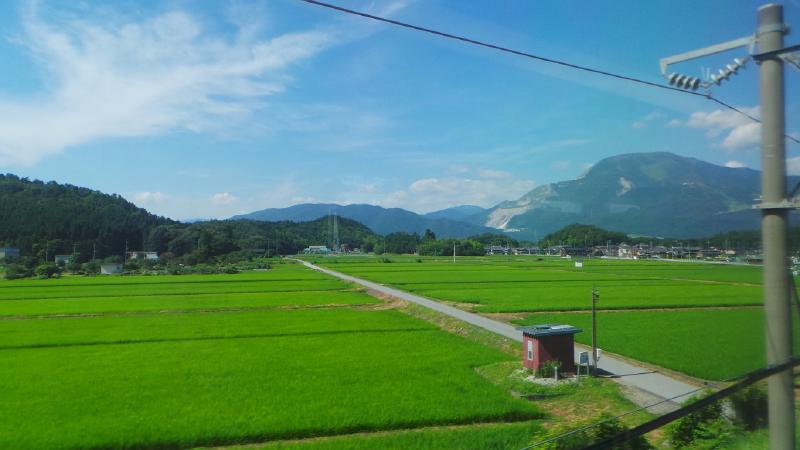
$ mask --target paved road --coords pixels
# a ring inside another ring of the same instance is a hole
[[[651,400],[675,399],[663,405],[661,410],[672,409],[680,402],[685,400],[699,387],[672,377],[609,355],[602,355],[598,363],[598,368],[610,375],[615,381],[636,391],[643,391],[644,395],[638,396],[641,405],[654,403]],[[514,327],[506,323],[487,318],[478,314],[467,312],[451,306],[400,290],[317,266],[305,261],[300,261],[307,267],[388,295],[423,306],[501,335],[516,341],[522,342],[522,334]],[[588,350],[584,346],[576,344],[575,350],[576,360],[579,352]]]

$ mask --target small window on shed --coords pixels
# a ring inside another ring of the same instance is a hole
[[[527,343],[527,359],[529,360],[533,360],[533,342],[530,340],[528,340]]]

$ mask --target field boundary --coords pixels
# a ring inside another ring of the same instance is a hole
[[[677,407],[679,403],[688,399],[690,392],[694,392],[699,386],[671,376],[670,374],[652,370],[648,367],[632,360],[625,360],[605,354],[598,364],[598,368],[612,375],[614,380],[623,385],[628,385],[655,395],[663,399],[673,398],[672,404]],[[522,342],[522,334],[517,328],[505,323],[477,314],[468,312],[421,296],[325,268],[317,266],[309,262],[297,259],[307,267],[347,281],[359,284],[371,290],[380,292],[386,295],[411,302],[447,315],[506,337],[518,342]],[[575,354],[584,350],[576,344]]]
[[[409,428],[403,428],[368,431],[297,438],[269,440],[236,445],[208,446],[195,447],[195,450],[229,450],[263,448],[264,445],[294,444],[363,437],[372,437],[389,436],[398,434],[445,430],[452,430],[489,427],[518,424],[535,421],[541,419],[523,419],[517,420],[469,423],[460,423],[448,425],[432,425]]]

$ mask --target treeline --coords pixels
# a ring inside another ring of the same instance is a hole
[[[610,231],[591,225],[577,224],[572,224],[547,235],[539,242],[539,246],[544,247],[559,245],[574,247],[581,247],[612,244],[617,244],[628,241],[628,237],[625,233]]]
[[[544,237],[538,244],[541,247],[561,245],[573,247],[600,246],[608,244],[615,245],[622,243],[633,244],[650,244],[670,247],[675,246],[704,248],[708,246],[717,248],[732,249],[739,251],[758,251],[761,247],[761,230],[732,231],[705,237],[692,238],[686,239],[637,236],[632,237],[620,232],[610,231],[591,225],[573,224],[565,227]],[[788,235],[789,248],[791,252],[800,252],[800,227],[790,227]]]
[[[417,254],[425,256],[453,256],[454,249],[457,256],[478,256],[485,255],[487,246],[496,245],[507,246],[519,246],[519,242],[515,240],[499,234],[486,233],[462,239],[437,239],[435,233],[428,229],[422,236],[415,233],[396,232],[387,235],[375,244],[373,249],[376,254],[388,253],[399,254]]]
[[[200,222],[192,224],[174,224],[157,226],[150,230],[145,239],[145,250],[158,252],[163,259],[181,258],[185,264],[193,264],[221,259],[230,260],[245,259],[255,256],[269,256],[301,253],[309,245],[332,245],[334,240],[330,217],[323,217],[316,220],[307,222],[265,222],[246,220],[231,220]],[[359,248],[366,252],[371,251],[381,238],[365,226],[355,221],[339,217],[338,222],[338,236],[340,244],[351,249]]]
[[[90,257],[93,253],[99,258],[123,253],[126,242],[131,249],[141,249],[147,233],[154,227],[162,225],[175,225],[174,221],[151,214],[117,195],[110,195],[84,188],[52,182],[45,183],[41,181],[0,174],[0,246],[19,247],[24,255],[33,255],[43,259],[49,255],[78,253]]]

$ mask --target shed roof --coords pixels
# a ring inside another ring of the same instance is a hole
[[[553,335],[559,335],[574,334],[584,331],[581,329],[570,325],[558,324],[543,324],[539,325],[535,325],[517,328],[520,330],[526,335],[537,337]]]

